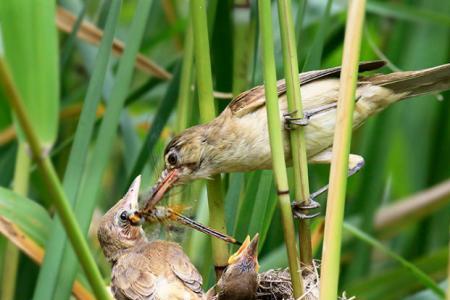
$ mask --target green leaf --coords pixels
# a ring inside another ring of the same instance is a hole
[[[30,113],[31,121],[33,125],[45,151],[49,151],[56,138],[58,125],[59,95],[58,50],[57,32],[54,19],[55,13],[55,2],[42,0],[29,1],[25,0],[0,1],[0,16],[5,56],[12,71],[13,77],[24,100],[25,105]]]
[[[19,195],[11,190],[0,187],[0,227],[5,230],[9,229],[14,230],[16,226],[21,230],[20,235],[14,234],[14,231],[9,232],[16,238],[19,248],[34,259],[38,258],[40,255],[39,251],[43,249],[47,241],[51,231],[52,223],[50,216],[46,210],[36,202]],[[79,273],[77,277],[86,292],[88,284],[86,279],[83,274]]]

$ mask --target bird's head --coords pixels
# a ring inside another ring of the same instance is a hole
[[[197,179],[204,178],[208,178],[216,173],[214,167],[211,163],[212,157],[212,153],[210,153],[214,147],[211,148],[209,134],[208,125],[199,125],[186,129],[184,132],[172,139],[166,147],[164,153],[165,168],[152,190],[150,201],[146,206],[152,207],[158,203],[164,195],[167,192],[175,185],[182,184]]]
[[[238,273],[248,273],[252,272],[256,273],[259,271],[258,254],[258,248],[259,236],[260,235],[256,234],[251,241],[249,235],[239,249],[233,254],[229,258],[228,262],[228,266],[226,272],[234,272],[238,271]]]
[[[132,226],[128,218],[129,215],[138,209],[138,197],[141,180],[141,176],[138,176],[132,183],[124,197],[120,200],[102,217],[97,234],[101,247],[107,259],[113,262],[121,252],[121,251],[134,246],[138,242],[145,239],[141,226]]]

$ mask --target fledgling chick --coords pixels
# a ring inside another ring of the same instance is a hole
[[[259,266],[257,257],[259,236],[257,233],[251,241],[249,235],[236,253],[230,256],[227,267],[215,287],[211,288],[207,295],[207,300],[255,300],[258,283],[258,274]]]
[[[218,173],[241,172],[272,168],[271,152],[269,138],[264,86],[258,86],[239,95],[211,122],[189,128],[173,139],[166,147],[164,156],[166,167],[156,185],[148,206],[154,206],[173,185],[186,183],[197,178],[209,178]],[[295,125],[305,125],[305,133],[307,157],[310,163],[330,163],[334,132],[336,124],[336,114],[340,85],[339,75],[341,71],[340,67],[307,72],[299,75],[301,86],[303,109],[305,116],[303,120],[291,119],[288,109],[286,94],[286,84],[284,80],[278,81],[277,87],[281,119],[287,129]],[[353,128],[360,127],[368,117],[381,111],[390,105],[403,99],[450,89],[450,63],[428,69],[362,77],[357,81],[356,100],[353,118]],[[362,166],[364,161],[362,157],[351,154],[349,158],[349,174],[353,174]],[[360,72],[373,70],[382,67],[384,62],[362,62],[359,67]],[[283,130],[286,162],[291,164],[291,159],[288,130]]]
[[[116,299],[149,300],[194,300],[203,299],[202,278],[178,244],[164,241],[147,241],[141,226],[132,226],[127,216],[138,208],[138,193],[141,179],[139,175],[134,181],[125,196],[103,216],[98,231],[98,238],[105,256],[112,265],[112,276],[111,289]]]

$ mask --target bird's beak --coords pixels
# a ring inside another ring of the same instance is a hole
[[[139,192],[141,181],[141,175],[138,175],[134,180],[128,190],[123,199],[124,201],[124,206],[128,207],[129,209],[134,211],[139,209],[138,208],[138,200]]]
[[[162,199],[166,192],[170,190],[178,179],[178,175],[179,173],[178,169],[173,169],[169,170],[165,169],[162,173],[152,190],[150,198],[146,202],[145,207],[143,211],[147,212],[154,208],[157,203]]]
[[[246,248],[245,250],[245,254],[255,260],[257,260],[258,252],[258,246],[259,238],[259,234],[257,233],[253,238]]]
[[[259,268],[258,259],[258,249],[259,235],[258,232],[250,242],[250,238],[248,235],[247,237],[240,248],[239,248],[237,252],[230,256],[229,261],[228,259],[228,264],[233,264],[243,259],[249,260],[253,260],[255,262],[256,266],[256,270],[257,272]]]

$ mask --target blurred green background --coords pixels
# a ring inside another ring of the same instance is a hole
[[[22,0],[17,2],[1,1],[0,18],[5,56],[44,146],[43,151],[49,154],[66,188],[72,184],[74,193],[69,198],[77,203],[77,215],[86,230],[93,213],[89,236],[91,248],[108,283],[109,269],[96,240],[95,225],[101,215],[120,198],[135,175],[142,172],[144,186],[150,188],[162,169],[162,152],[169,139],[184,128],[199,123],[197,95],[195,91],[195,69],[192,65],[192,37],[189,33],[189,1],[176,0],[146,1],[123,1],[117,22],[106,24],[115,1],[102,0],[62,0],[55,4]],[[419,97],[398,103],[372,118],[353,135],[351,152],[364,156],[367,165],[349,180],[345,220],[375,238],[385,250],[389,249],[417,266],[445,289],[448,266],[450,209],[450,91],[438,95]],[[63,300],[70,295],[73,269],[65,258],[72,257],[73,265],[77,264],[62,242],[63,232],[52,221],[55,211],[41,176],[33,162],[27,159],[26,143],[17,129],[4,95],[0,92],[0,214],[2,235],[0,239],[1,299],[41,299],[38,294]],[[389,63],[380,71],[414,70],[446,63],[450,61],[450,2],[438,0],[388,1],[369,0],[368,5],[360,60],[386,59]],[[236,94],[262,82],[261,58],[257,20],[256,1],[209,0],[207,9],[214,91]],[[279,215],[271,170],[253,173],[223,175],[227,231],[241,240],[248,234],[260,232],[262,240],[259,258],[262,270],[287,266]],[[414,274],[389,255],[345,230],[339,290],[362,299],[439,299]],[[301,70],[311,70],[340,65],[346,14],[344,1],[292,0]],[[213,268],[209,238],[169,224],[148,228],[149,237],[162,237],[180,242],[204,277],[205,285],[213,284]],[[164,203],[172,204],[180,201],[187,206],[185,213],[207,224],[208,213],[204,181],[174,189]],[[124,56],[112,55],[108,49],[103,56],[96,57],[100,40],[97,31],[81,23],[82,18],[127,44]],[[444,194],[419,208],[413,206],[410,196],[442,183]],[[28,251],[18,253],[9,242],[11,235],[6,233],[7,223],[12,224],[33,243],[21,242]],[[328,166],[309,166],[312,191],[328,182]],[[93,133],[77,126],[82,108],[89,100],[96,115],[91,121]],[[273,15],[278,79],[283,75],[277,10],[274,2]],[[43,268],[29,257],[38,254],[37,248],[47,246],[54,255],[46,258]],[[70,164],[71,148],[77,139],[86,141],[85,152]],[[321,217],[313,223],[316,259],[320,259]],[[394,221],[386,223],[382,217],[401,201],[409,214],[394,214]],[[53,17],[60,6],[74,14],[72,19],[58,10],[58,32]],[[116,105],[118,120],[100,124],[109,115],[115,114],[107,109]],[[90,292],[85,276],[79,270],[78,281]],[[215,99],[219,112],[231,99]],[[135,65],[133,47],[143,55]],[[99,61],[105,63],[105,72],[100,71]],[[79,181],[74,180],[66,174],[77,174]],[[104,164],[97,160],[103,152]],[[89,41],[82,38],[84,32]]]

